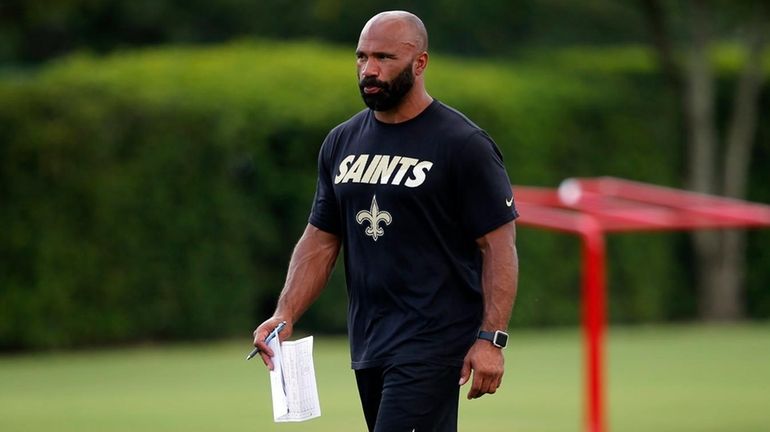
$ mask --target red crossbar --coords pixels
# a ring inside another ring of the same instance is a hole
[[[607,432],[605,407],[604,351],[606,324],[605,232],[713,229],[770,226],[770,206],[739,200],[702,194],[610,177],[566,179],[558,189],[526,186],[512,186],[520,215],[517,224],[576,234],[582,238],[583,271],[581,295],[582,299],[582,321],[585,350],[585,389],[586,397],[585,430],[591,432]]]

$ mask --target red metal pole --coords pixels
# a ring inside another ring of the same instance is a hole
[[[590,432],[606,432],[605,390],[604,367],[604,355],[606,320],[605,253],[604,234],[599,223],[592,218],[586,216],[580,225],[583,253],[582,298],[582,313],[585,351],[586,379],[585,386],[586,396],[585,431]]]
[[[605,405],[605,373],[606,291],[604,232],[613,232],[639,230],[681,230],[746,226],[770,226],[770,205],[703,195],[614,178],[594,179],[572,179],[564,183],[558,192],[552,189],[522,186],[512,188],[517,197],[517,207],[522,215],[518,223],[531,226],[571,233],[578,233],[582,240],[582,253],[583,263],[581,305],[585,356],[585,431],[590,432],[607,432],[606,418],[608,411]]]

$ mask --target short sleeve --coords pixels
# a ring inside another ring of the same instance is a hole
[[[341,234],[339,208],[333,187],[332,178],[333,174],[330,168],[332,166],[331,137],[331,133],[324,142],[319,152],[318,161],[318,175],[315,195],[309,219],[310,224],[324,231],[337,235]]]
[[[479,238],[491,231],[513,220],[518,216],[513,199],[512,189],[509,178],[504,166],[502,156],[496,145],[484,131],[478,131],[469,137],[467,141],[454,156],[454,173],[457,184],[459,207],[461,222],[466,231],[475,239]]]

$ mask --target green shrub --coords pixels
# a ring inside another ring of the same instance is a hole
[[[317,150],[328,130],[362,108],[355,86],[353,52],[311,43],[243,42],[205,48],[173,47],[123,53],[103,58],[80,55],[61,60],[24,79],[8,77],[0,81],[0,258],[0,348],[60,347],[155,339],[189,339],[239,335],[248,338],[252,328],[271,311],[282,284],[289,255],[307,220],[314,189]],[[673,101],[667,100],[648,64],[631,50],[621,63],[614,54],[596,54],[584,65],[581,55],[506,64],[432,57],[427,80],[432,95],[459,109],[492,134],[503,151],[512,183],[555,187],[564,177],[610,175],[676,186],[680,184],[681,154]],[[693,311],[672,304],[687,283],[676,255],[680,242],[674,234],[651,237],[635,236],[610,239],[611,312],[617,321],[643,321],[686,317]],[[518,234],[522,273],[515,325],[549,325],[575,322],[579,313],[579,244],[574,238],[522,228]],[[343,331],[346,299],[343,276],[338,268],[329,287],[299,324],[314,331]],[[752,310],[760,316],[769,316],[767,295],[750,288],[765,304]],[[768,278],[751,273],[752,287]]]

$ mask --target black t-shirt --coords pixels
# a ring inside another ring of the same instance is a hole
[[[517,217],[509,180],[498,148],[487,134],[462,114],[438,101],[434,102],[416,117],[403,123],[388,124],[377,121],[372,110],[364,110],[332,130],[324,141],[319,155],[317,188],[309,223],[320,229],[340,236],[343,243],[348,294],[348,325],[353,369],[417,361],[459,366],[476,337],[482,319],[481,258],[476,239]]]

